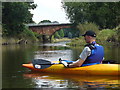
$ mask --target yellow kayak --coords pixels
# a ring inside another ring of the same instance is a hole
[[[88,66],[73,68],[67,68],[63,66],[65,65],[61,64],[56,64],[52,65],[49,67],[44,69],[40,69],[34,68],[33,64],[32,63],[30,64],[24,64],[21,66],[31,69],[32,71],[43,72],[51,73],[62,74],[66,74],[70,75],[68,74],[72,75],[70,74],[83,75],[120,75],[120,64],[99,64]]]

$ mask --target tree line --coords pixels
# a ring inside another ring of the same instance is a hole
[[[65,2],[64,4],[63,2],[63,7],[65,10],[67,14],[67,15],[71,22],[77,25],[80,23],[91,22],[96,24],[101,28],[99,29],[107,28],[111,29],[114,28],[120,24],[120,2]]]
[[[118,35],[120,38],[120,29],[119,31],[120,25],[119,27],[120,21],[120,2],[66,2],[64,3],[63,4],[63,8],[65,9],[67,16],[70,20],[71,23],[73,23],[75,28],[73,29],[68,29],[70,30],[63,29],[62,31],[56,32],[54,36],[55,38],[68,37],[72,38],[75,37],[79,37],[82,30],[83,32],[85,28],[88,29],[92,27],[94,29],[112,29],[117,28],[116,35]],[[34,9],[38,6],[36,4],[27,2],[4,2],[6,3],[2,3],[2,27],[3,25],[2,36],[5,37],[10,37],[27,38],[27,37],[35,39],[37,36],[37,38],[41,38],[41,36],[36,33],[33,32],[28,29],[25,24],[30,23],[36,23],[32,20],[33,14],[30,13],[31,8],[32,9]],[[39,23],[42,23],[47,22],[51,23],[51,21],[49,20],[44,20]],[[58,23],[56,20],[55,23]]]
[[[96,38],[100,41],[99,42],[105,41],[110,42],[114,42],[120,44],[120,2],[64,2],[63,4],[63,8],[65,9],[67,16],[74,25],[74,29],[75,28],[79,31],[80,31],[79,35],[80,37],[82,33],[83,34],[86,30],[95,30],[93,31],[97,32],[98,37]]]

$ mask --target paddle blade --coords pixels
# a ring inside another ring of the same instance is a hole
[[[34,64],[40,64],[38,65],[45,64],[46,65],[47,64],[51,64],[51,62],[47,60],[39,59],[35,59],[31,62]]]
[[[49,61],[41,59],[34,59],[32,62],[32,63],[34,67],[34,68],[41,69],[47,68],[51,66],[52,65],[54,65]]]

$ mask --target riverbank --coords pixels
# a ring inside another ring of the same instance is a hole
[[[4,45],[8,45],[21,44],[26,44],[37,43],[39,41],[37,40],[33,40],[27,39],[21,38],[23,39],[13,38],[2,38],[1,40],[1,44]]]
[[[8,45],[21,44],[25,44],[38,43],[39,42],[40,43],[41,42],[42,44],[42,41],[36,40],[25,39],[23,38],[24,39],[12,38],[2,38],[1,40],[1,44],[4,45]],[[51,41],[54,43],[58,42],[71,41],[71,39],[67,38],[63,38],[59,39],[53,38],[55,39]]]
[[[71,41],[73,39],[66,38],[63,38],[59,39],[54,39],[53,42],[62,42],[67,41]]]
[[[66,44],[72,47],[76,47],[76,48],[80,46],[84,46],[86,43],[84,39],[82,38],[76,38],[72,39],[70,43],[68,43]],[[98,44],[102,45],[105,46],[103,45],[108,46],[113,46],[120,47],[120,43],[116,42],[114,42],[102,41],[102,42],[98,40],[96,40]]]
[[[120,45],[120,27],[118,27],[114,29],[106,29],[100,30],[97,34],[96,40],[97,42],[98,43],[102,45],[115,46],[119,47]],[[84,38],[85,37],[80,36],[80,37],[72,39],[70,43],[66,44],[72,46],[73,47],[82,46],[80,45],[85,45],[86,44]]]

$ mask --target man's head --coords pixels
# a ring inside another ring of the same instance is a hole
[[[81,36],[84,36],[85,38],[86,43],[92,43],[94,40],[95,42],[96,34],[94,31],[90,30],[89,31],[85,31],[87,32]]]

